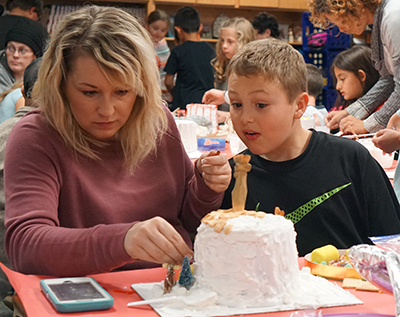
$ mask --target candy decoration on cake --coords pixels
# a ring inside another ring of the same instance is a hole
[[[235,171],[234,176],[236,180],[234,188],[232,192],[232,206],[233,211],[241,211],[245,210],[245,204],[247,196],[247,173],[251,170],[251,166],[249,163],[250,159],[250,155],[238,155],[234,157],[235,167]]]
[[[189,260],[187,256],[185,256],[183,262],[181,271],[178,283],[183,286],[187,289],[190,289],[191,287],[194,283],[194,279],[193,275],[191,271],[190,264]]]
[[[276,206],[274,212],[275,215],[285,216],[285,212],[278,207],[279,206]]]

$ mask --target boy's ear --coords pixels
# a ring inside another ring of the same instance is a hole
[[[295,119],[300,119],[303,115],[308,105],[309,97],[307,93],[303,92],[297,97],[296,106],[296,110],[294,116]]]
[[[21,87],[21,92],[24,98],[26,98],[24,86],[23,84]]]
[[[174,28],[178,34],[179,35],[183,34],[182,33],[182,28],[178,26],[175,26]]]
[[[198,34],[201,34],[203,30],[203,24],[200,24],[198,32]]]
[[[366,73],[362,70],[358,70],[358,74],[359,80],[363,83],[365,83],[366,79]]]

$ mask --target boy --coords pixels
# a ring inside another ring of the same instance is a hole
[[[248,191],[246,209],[253,211],[258,203],[260,210],[273,214],[276,205],[286,212],[286,217],[294,222],[297,233],[297,245],[300,257],[316,248],[330,243],[339,248],[348,248],[353,245],[371,242],[368,237],[400,233],[400,207],[387,176],[380,166],[363,146],[354,141],[311,130],[305,130],[301,127],[300,120],[308,104],[306,66],[302,55],[285,42],[273,39],[250,42],[234,55],[230,63],[228,74],[228,90],[232,123],[237,133],[248,148],[243,153],[250,155],[252,168],[248,175]],[[222,208],[231,208],[231,192],[234,185],[233,179],[225,195]]]
[[[179,38],[180,45],[173,49],[164,69],[166,73],[165,80],[165,85],[173,97],[172,110],[177,108],[186,109],[186,105],[192,103],[200,103],[203,95],[206,91],[214,87],[214,73],[211,61],[215,56],[215,52],[211,45],[205,42],[200,41],[198,34],[201,27],[199,14],[196,9],[190,6],[186,6],[178,10],[175,16],[175,30]],[[177,74],[176,84],[174,88],[174,75]]]
[[[316,117],[316,126],[325,126],[324,118],[328,113],[324,106],[316,107],[316,101],[318,97],[322,92],[324,84],[323,81],[323,77],[321,71],[315,65],[311,64],[306,64],[307,70],[307,91],[309,98],[308,105],[303,117]]]

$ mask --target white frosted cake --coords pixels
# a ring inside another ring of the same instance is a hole
[[[205,287],[210,288],[218,294],[218,304],[230,306],[245,306],[272,305],[283,302],[283,296],[287,296],[288,288],[293,287],[293,282],[299,274],[296,243],[296,233],[292,222],[281,216],[252,211],[232,212],[228,210],[220,210],[211,213],[204,217],[198,231],[195,242],[195,276],[197,287]]]
[[[203,218],[196,237],[194,249],[195,262],[193,263],[194,283],[189,290],[177,283],[168,294],[164,294],[164,282],[149,284],[144,283],[131,285],[144,299],[159,299],[163,302],[151,306],[163,317],[182,317],[227,316],[312,308],[361,304],[360,300],[338,286],[324,279],[299,270],[295,240],[296,236],[292,222],[280,215],[266,214],[262,212],[221,210],[211,213]]]

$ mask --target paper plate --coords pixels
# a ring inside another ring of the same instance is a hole
[[[305,266],[310,267],[312,274],[326,278],[339,280],[343,280],[345,278],[352,278],[363,279],[359,273],[353,268],[346,268],[334,266],[322,265],[311,261],[311,252],[305,256]],[[346,250],[338,250],[340,255],[346,255]]]

